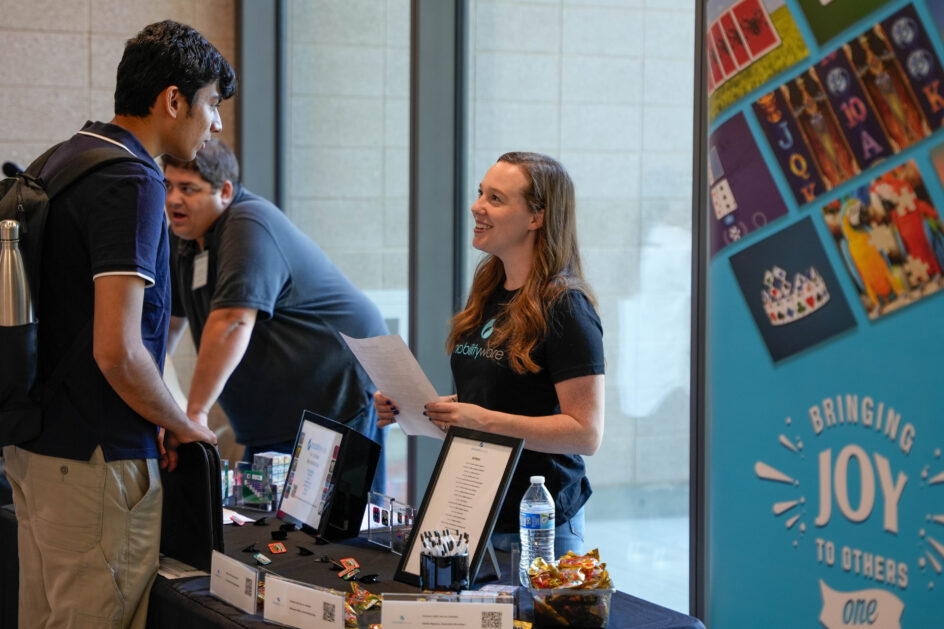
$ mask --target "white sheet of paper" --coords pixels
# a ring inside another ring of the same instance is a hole
[[[331,629],[344,629],[345,595],[340,592],[328,592],[270,574],[265,579],[264,620],[274,622],[296,628]]]
[[[160,558],[158,573],[165,578],[171,580],[199,576],[207,576],[207,572],[198,569],[166,555],[162,555]]]
[[[223,510],[223,524],[233,524],[240,525],[256,521],[252,518],[248,517],[229,509],[225,508]]]
[[[423,414],[424,404],[438,400],[439,396],[413,355],[400,336],[396,334],[358,339],[351,338],[342,333],[341,337],[345,341],[377,388],[388,398],[393,400],[400,412],[397,416],[397,422],[408,436],[426,436],[444,440],[444,433]]]
[[[506,629],[511,629],[513,625],[514,607],[512,603],[478,603],[427,601],[404,601],[384,600],[381,610],[381,626],[386,627],[440,627],[478,629],[485,626]]]
[[[217,597],[249,614],[255,614],[258,583],[258,570],[214,550],[211,558],[210,589],[211,594]]]

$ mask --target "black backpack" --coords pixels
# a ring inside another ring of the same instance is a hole
[[[154,165],[117,146],[92,149],[79,154],[44,181],[39,177],[48,159],[62,144],[57,144],[40,156],[23,172],[11,163],[4,164],[3,172],[11,176],[0,181],[0,220],[13,219],[20,223],[20,246],[33,303],[37,303],[40,285],[43,238],[51,199],[82,177],[102,167],[119,162],[139,162],[153,169]],[[80,334],[45,383],[38,380],[38,345],[39,321],[11,327],[0,326],[0,446],[18,444],[34,439],[40,433],[44,392],[56,391],[72,365],[91,344],[91,321],[88,326],[89,333]]]

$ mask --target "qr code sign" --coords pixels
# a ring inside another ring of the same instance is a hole
[[[502,612],[498,611],[483,611],[481,615],[481,629],[502,629]]]
[[[336,604],[325,601],[323,603],[323,620],[327,622],[335,622],[336,618]]]

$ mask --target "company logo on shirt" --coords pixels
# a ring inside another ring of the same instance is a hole
[[[466,356],[476,359],[483,357],[496,361],[501,361],[504,357],[504,349],[488,347],[487,345],[481,346],[476,343],[461,343],[456,345],[453,351],[455,355]],[[492,318],[483,326],[480,332],[481,339],[487,339],[494,333],[495,318]]]
[[[476,359],[482,357],[497,361],[501,361],[504,356],[504,349],[491,348],[487,346],[481,346],[476,343],[462,343],[456,345],[453,351],[455,355],[466,356]]]

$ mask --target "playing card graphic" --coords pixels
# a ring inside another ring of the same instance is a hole
[[[819,343],[855,326],[854,319],[810,218],[806,217],[764,240],[732,256],[730,263],[747,305],[772,358],[776,362]]]
[[[709,73],[715,85],[715,88],[724,82],[725,78],[726,78],[722,68],[718,54],[715,47],[715,43],[712,37],[707,38],[708,68]]]
[[[874,29],[885,37],[906,75],[932,130],[944,126],[944,70],[919,17],[913,4],[909,4],[884,20]]]
[[[781,87],[790,109],[811,152],[820,172],[828,186],[832,188],[860,172],[860,167],[853,154],[816,72],[812,68],[799,77]]]
[[[751,62],[753,58],[747,49],[744,41],[744,37],[731,12],[726,12],[719,18],[718,23],[727,42],[732,55],[739,69],[743,68]]]
[[[745,37],[745,44],[752,56],[756,58],[763,55],[779,45],[781,41],[770,17],[761,0],[742,0],[732,6],[732,12]]]
[[[893,155],[893,150],[878,116],[870,105],[870,100],[857,78],[857,73],[850,64],[848,57],[841,49],[824,57],[815,67],[815,71],[820,80],[831,109],[835,112],[840,126],[857,163],[864,169]]]
[[[738,114],[717,128],[709,139],[709,166],[710,196],[712,213],[710,221],[711,252],[713,256],[719,250],[786,213],[786,207],[755,143],[743,114]]]
[[[706,51],[708,62],[709,119],[713,119],[722,110],[778,73],[792,66],[809,54],[805,41],[785,0],[706,0]]]
[[[900,66],[881,29],[873,29],[846,43],[843,48],[846,57],[852,65],[867,96],[866,102],[870,103],[882,124],[896,153],[930,134],[930,130],[906,76]]]
[[[720,22],[715,22],[711,28],[708,36],[712,39],[716,53],[717,53],[721,68],[726,77],[732,76],[739,69],[723,33]]]
[[[826,184],[821,176],[809,147],[806,143],[781,89],[777,89],[757,99],[753,106],[757,118],[793,191],[797,203],[801,205],[811,201],[827,189]]]
[[[908,5],[848,41],[797,77],[758,99],[752,107],[799,204],[808,203],[820,195],[916,143],[944,124],[944,72],[913,5]]]

